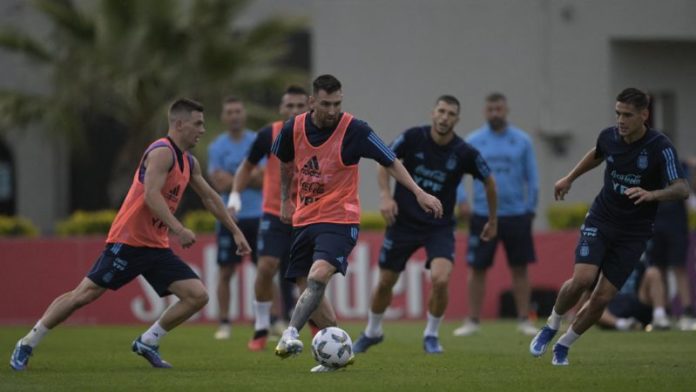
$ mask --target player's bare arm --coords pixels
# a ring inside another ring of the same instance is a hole
[[[492,175],[489,175],[484,181],[486,196],[488,207],[488,219],[479,237],[486,242],[494,238],[497,234],[497,194],[495,181]]]
[[[184,248],[190,247],[196,241],[195,234],[190,230],[184,227],[182,223],[177,219],[169,209],[161,193],[161,191],[166,181],[168,173],[174,162],[174,158],[170,150],[166,148],[156,148],[149,153],[144,163],[146,168],[144,180],[144,194],[145,201],[150,211],[166,225],[172,233],[176,235]]]
[[[233,217],[240,211],[242,207],[240,194],[248,188],[252,173],[256,165],[252,164],[246,159],[244,159],[234,175],[234,179],[232,189],[230,193],[227,206],[228,210]]]
[[[441,218],[443,214],[443,210],[441,202],[435,197],[427,193],[417,185],[401,162],[398,158],[393,164],[386,168],[386,171],[400,183],[415,195],[420,206],[427,212],[432,214],[436,218]]]
[[[219,193],[223,193],[230,192],[232,188],[234,181],[234,175],[227,172],[223,170],[215,170],[210,176],[210,185]]]
[[[281,221],[288,224],[292,222],[292,218],[295,208],[291,195],[292,184],[294,177],[294,161],[288,162],[281,162],[280,165],[281,189]]]
[[[250,179],[249,177],[248,187],[255,189],[262,189],[263,185],[264,174],[265,168],[257,165],[253,169],[250,173]]]
[[[625,195],[632,199],[636,205],[645,202],[652,202],[676,200],[683,200],[688,198],[689,194],[689,187],[685,179],[677,179],[664,188],[657,190],[649,191],[639,187],[633,187],[626,190]]]
[[[596,156],[596,148],[592,147],[571,171],[570,173],[556,182],[554,188],[554,192],[555,200],[564,200],[565,196],[569,191],[573,182],[579,177],[585,173],[597,167],[603,162],[603,158]]]
[[[218,194],[207,182],[203,177],[197,160],[194,156],[194,160],[190,182],[192,188],[199,196],[205,207],[232,233],[237,247],[236,254],[245,255],[251,252],[251,248],[241,231],[227,212],[221,198]]]
[[[395,221],[398,214],[398,207],[396,202],[393,198],[390,187],[389,174],[385,168],[379,165],[378,172],[378,182],[380,193],[380,212],[388,225],[392,225]]]

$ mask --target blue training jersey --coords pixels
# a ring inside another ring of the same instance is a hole
[[[431,126],[421,126],[408,129],[395,140],[391,146],[397,157],[402,160],[405,167],[415,181],[423,190],[439,199],[443,206],[443,218],[435,218],[423,210],[419,205],[414,194],[398,182],[395,187],[394,198],[398,205],[397,224],[414,229],[428,229],[433,226],[453,225],[455,221],[453,215],[454,206],[456,201],[457,187],[464,174],[468,173],[478,180],[485,180],[490,174],[490,169],[481,155],[477,150],[457,135],[446,145],[442,146],[435,143],[430,133]]]
[[[233,140],[229,133],[225,132],[216,137],[212,143],[208,146],[208,173],[209,175],[218,170],[222,170],[234,175],[236,171],[249,152],[253,143],[256,138],[256,133],[250,130],[245,130],[240,140]],[[243,219],[259,218],[262,214],[262,191],[259,189],[248,188],[240,194],[242,205],[242,210],[237,214],[238,218]],[[228,191],[220,194],[226,204],[229,197]]]
[[[521,129],[508,125],[505,130],[499,132],[493,131],[487,124],[472,132],[465,140],[478,150],[488,164],[496,181],[498,201],[498,216],[514,216],[535,213],[538,201],[539,184],[537,166],[533,147],[529,136]],[[480,182],[475,181],[473,189],[473,214],[485,216],[489,215],[484,185]],[[460,200],[464,198],[462,186],[460,193]]]
[[[662,133],[649,128],[642,138],[628,145],[619,134],[618,130],[615,126],[604,129],[599,135],[596,146],[596,157],[603,158],[606,164],[603,187],[591,206],[590,214],[605,223],[637,231],[651,233],[658,205],[654,202],[636,204],[624,194],[626,190],[633,187],[640,187],[649,191],[660,189],[676,180],[685,178],[675,150],[670,140]]]

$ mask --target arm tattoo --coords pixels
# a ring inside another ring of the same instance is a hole
[[[291,318],[290,326],[294,327],[299,331],[306,323],[309,319],[311,315],[318,307],[323,299],[326,286],[324,283],[308,278],[307,287],[299,298],[296,306]]]
[[[280,162],[281,182],[281,200],[283,201],[288,200],[291,196],[291,185],[293,180],[294,174],[294,165],[293,160],[289,162]]]

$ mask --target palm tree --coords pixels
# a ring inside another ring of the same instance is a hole
[[[186,96],[200,100],[208,107],[216,107],[222,97],[232,92],[242,97],[253,96],[254,91],[279,91],[289,82],[303,82],[307,79],[303,71],[281,68],[278,60],[287,53],[287,38],[302,27],[300,22],[274,18],[268,19],[249,29],[242,30],[235,27],[236,19],[249,1],[243,0],[100,0],[75,4],[69,0],[35,0],[35,8],[53,23],[54,29],[48,40],[40,41],[26,31],[6,28],[0,31],[0,48],[21,54],[49,72],[52,85],[47,94],[36,94],[13,90],[0,90],[0,121],[4,128],[25,126],[37,122],[46,130],[54,130],[69,138],[74,149],[85,148],[88,132],[99,132],[88,125],[96,118],[115,122],[124,133],[123,144],[118,147],[110,178],[110,199],[112,205],[117,205],[125,194],[134,166],[147,143],[162,134],[167,104],[175,97]],[[274,109],[251,105],[251,116],[263,117],[272,115]]]

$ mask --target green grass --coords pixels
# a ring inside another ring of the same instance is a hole
[[[171,370],[151,369],[144,360],[130,353],[130,343],[145,327],[101,326],[84,327],[66,326],[54,330],[36,351],[26,372],[13,372],[6,363],[0,370],[0,391],[58,391],[109,390],[168,391],[175,390],[200,391],[217,390],[310,391],[478,391],[635,391],[693,391],[696,378],[696,333],[680,332],[622,333],[591,330],[572,347],[569,367],[551,367],[549,353],[541,359],[532,358],[528,353],[529,338],[516,333],[514,322],[485,323],[481,332],[475,337],[455,338],[450,333],[457,326],[453,323],[444,324],[441,333],[445,354],[437,356],[424,355],[421,346],[422,323],[387,323],[384,343],[357,357],[356,363],[346,371],[326,374],[310,374],[309,369],[315,364],[308,350],[297,358],[281,360],[272,355],[273,342],[264,353],[249,353],[244,345],[252,330],[246,326],[235,327],[232,340],[221,342],[213,340],[214,326],[183,326],[164,338],[161,351],[164,357],[176,367]],[[7,361],[15,341],[27,331],[27,327],[0,327],[0,345]],[[344,324],[351,337],[358,337],[363,324]],[[305,332],[305,348],[310,343]]]

